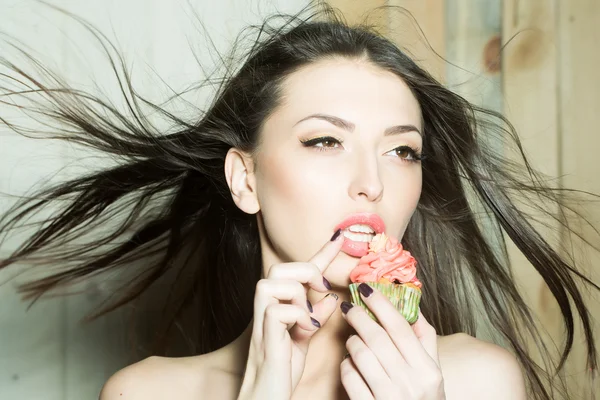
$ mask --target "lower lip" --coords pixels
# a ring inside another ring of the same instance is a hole
[[[343,245],[341,250],[347,254],[353,257],[363,257],[368,253],[369,243],[365,242],[354,241],[346,237],[345,236]]]

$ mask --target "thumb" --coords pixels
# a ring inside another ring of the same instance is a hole
[[[311,313],[311,317],[317,320],[323,327],[337,308],[338,299],[338,295],[332,292],[330,292],[319,301],[313,305],[313,312]],[[308,342],[313,335],[318,331],[318,329],[312,330],[306,330],[296,325],[294,325],[289,332],[292,339],[300,345],[308,345]]]

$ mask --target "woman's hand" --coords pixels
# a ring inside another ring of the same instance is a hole
[[[343,243],[343,236],[339,230],[330,241],[309,261],[304,263],[300,262],[277,264],[271,267],[266,278],[259,281],[256,287],[252,333],[247,364],[238,400],[258,399],[289,400],[299,381],[303,372],[310,339],[319,328],[325,324],[336,308],[338,296],[326,296],[314,305],[310,304],[307,299],[307,286],[318,292],[326,292],[332,288],[322,274],[340,251]]]
[[[352,335],[345,343],[350,355],[340,364],[342,383],[351,400],[358,399],[383,399],[440,400],[445,399],[443,379],[438,358],[436,331],[425,319],[420,312],[418,320],[412,327],[384,295],[364,283],[359,286],[361,296],[371,311],[375,314],[381,325],[372,320],[363,309],[346,302],[342,303],[341,307],[347,321],[356,331],[358,335]]]

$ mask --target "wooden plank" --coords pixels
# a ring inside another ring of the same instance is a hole
[[[388,28],[387,23],[387,13],[384,9],[375,10],[389,3],[385,0],[327,0],[327,3],[341,12],[345,20],[351,25],[370,23],[378,27],[382,33],[386,33]]]
[[[551,1],[526,2],[510,0],[504,2],[504,26],[503,45],[512,39],[511,43],[506,47],[503,59],[504,83],[505,113],[517,130],[525,150],[533,167],[550,176],[558,176],[558,134],[555,84],[557,80],[555,59],[556,55],[555,47],[554,6]],[[521,253],[511,243],[509,253],[516,275],[526,301],[540,319],[543,325],[555,339],[562,337],[558,323],[559,312],[547,287],[539,275]],[[553,230],[558,230],[558,224],[548,221],[550,229],[538,226],[544,236],[549,236]],[[551,239],[552,245],[557,245],[557,237]]]
[[[472,103],[485,108],[500,112],[503,108],[500,61],[500,44],[502,17],[502,11],[500,3],[490,4],[465,0],[446,0],[446,57],[449,63],[446,67],[446,83],[449,88],[462,96]]]
[[[375,25],[380,32],[391,39],[405,51],[409,53],[417,63],[424,67],[435,77],[440,80],[444,79],[445,66],[444,62],[440,57],[444,57],[444,12],[445,0],[328,0],[329,5],[340,10],[347,21],[351,24],[360,24],[364,22]]]
[[[391,7],[388,14],[389,34],[400,47],[408,52],[417,63],[424,68],[437,79],[441,82],[445,81],[446,63],[444,59],[446,55],[446,6],[447,0],[390,0],[386,3]]]
[[[555,8],[552,1],[523,2],[511,0],[504,3],[504,26],[503,45],[512,40],[505,50],[505,54],[503,58],[505,113],[516,128],[532,166],[549,176],[558,176],[558,135],[556,97],[555,86],[557,81],[555,39],[556,34],[554,24]],[[523,255],[511,244],[508,249],[517,280],[526,301],[550,336],[546,339],[562,340],[562,334],[559,319],[560,314],[557,305],[544,282]],[[558,224],[551,221],[545,221],[551,226],[547,228],[536,226],[544,236],[549,237],[552,232],[559,229]],[[552,245],[558,245],[557,238],[553,237],[550,241]],[[540,364],[542,360],[537,353],[534,358]],[[535,343],[530,343],[529,350],[535,350]]]
[[[600,163],[597,158],[600,151],[600,136],[597,131],[600,124],[600,78],[598,74],[600,33],[598,26],[600,19],[600,3],[596,0],[577,0],[568,2],[558,2],[557,20],[559,37],[557,41],[559,52],[557,59],[560,79],[558,89],[559,98],[560,158],[559,166],[564,186],[575,188],[600,194]],[[572,387],[580,390],[580,398],[593,398],[593,393],[600,394],[600,378],[592,385],[585,375],[585,366],[586,358],[585,349],[580,340],[575,346],[569,367],[575,375],[570,378]],[[575,245],[577,262],[587,267],[586,271],[596,283],[600,283],[600,254],[582,246]],[[600,295],[596,293],[584,293],[584,297],[589,303],[588,309],[593,319],[596,338],[596,345],[600,347]],[[587,215],[593,227],[600,228],[600,208],[597,203],[587,205]],[[598,237],[591,226],[582,226],[584,233],[598,244]]]
[[[558,173],[558,134],[556,98],[555,86],[557,81],[555,38],[556,34],[554,25],[555,7],[552,1],[523,2],[514,0],[504,2],[504,26],[503,45],[512,39],[511,43],[506,47],[503,59],[505,113],[517,130],[532,166],[550,177],[556,177]],[[539,275],[518,251],[515,247],[510,246],[510,255],[513,262],[518,282],[526,283],[521,289],[527,302],[539,316],[545,327],[549,329],[553,336],[557,337],[560,328],[557,324],[558,310],[551,301],[549,291]],[[557,224],[549,221],[550,229],[539,227],[543,234],[548,235],[559,228]],[[558,238],[554,237],[550,241],[556,246]]]
[[[499,50],[500,46],[502,16],[500,3],[491,4],[464,0],[446,0],[445,33],[445,51],[447,60],[445,74],[445,83],[448,88],[478,106],[500,112],[502,111],[502,73],[500,66]],[[477,338],[498,343],[501,340],[483,321],[478,321]],[[499,240],[498,233],[493,231],[490,219],[483,219],[481,223],[488,238],[492,244],[499,248]],[[492,141],[485,135],[481,135],[480,139],[498,151],[502,151],[501,144]],[[485,215],[482,209],[477,215]]]

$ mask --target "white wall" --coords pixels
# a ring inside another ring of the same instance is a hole
[[[106,288],[102,281],[88,281],[86,294],[41,301],[28,311],[15,292],[17,279],[7,280],[20,270],[8,269],[0,275],[0,311],[0,400],[16,399],[73,400],[96,399],[103,382],[113,373],[127,364],[126,315],[118,313],[85,326],[78,326],[79,320],[104,293]],[[143,93],[156,101],[169,93],[156,76],[162,77],[177,91],[197,81],[202,75],[190,49],[190,42],[204,64],[211,65],[211,54],[202,38],[197,18],[203,21],[217,47],[224,51],[243,25],[260,22],[260,17],[275,11],[295,12],[307,4],[309,0],[187,0],[79,0],[47,0],[52,4],[63,8],[91,22],[121,48],[134,72],[134,83]],[[0,0],[0,30],[30,46],[28,50],[75,85],[94,92],[92,82],[99,83],[111,98],[118,99],[112,73],[93,38],[71,19],[39,3],[29,0]],[[19,195],[38,186],[39,182],[51,182],[73,176],[74,168],[55,173],[82,154],[79,150],[62,143],[24,139],[0,125],[0,192]],[[0,116],[31,125],[29,118],[0,103]],[[14,250],[22,236],[12,236],[0,246],[0,258]],[[0,40],[0,54],[22,65],[23,61],[4,41]],[[0,213],[5,212],[13,200],[0,194]],[[1,83],[6,86],[6,78]]]

